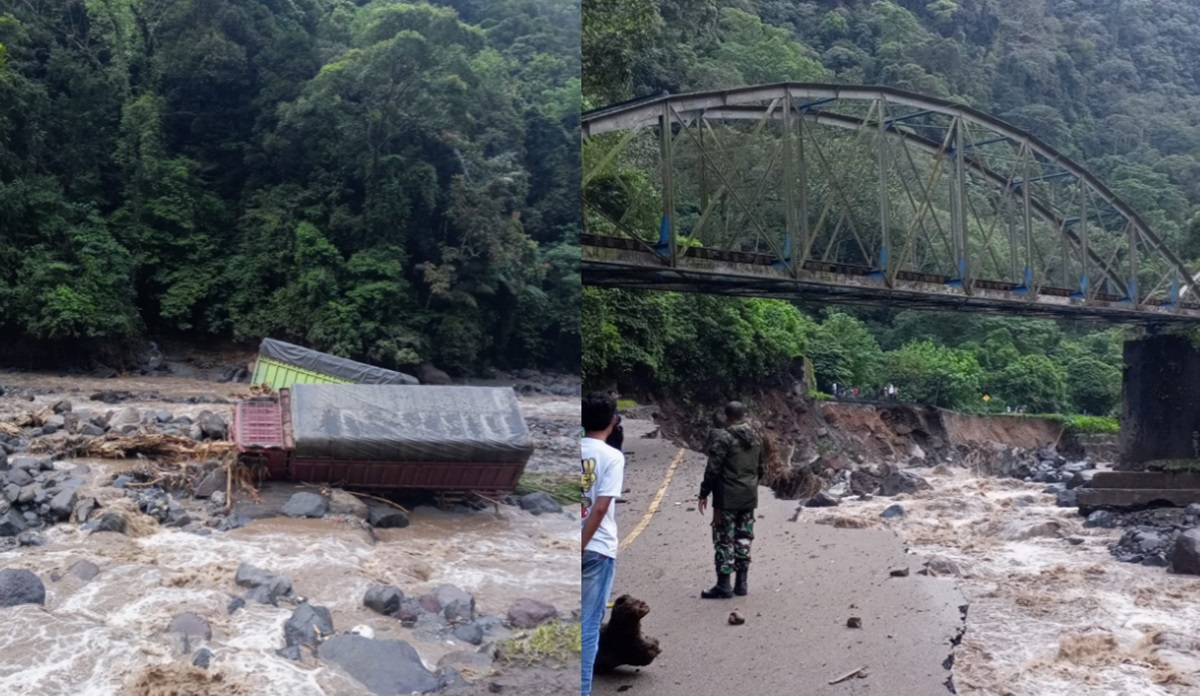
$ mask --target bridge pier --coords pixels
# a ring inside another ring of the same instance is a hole
[[[1123,393],[1120,438],[1120,460],[1116,468],[1125,471],[1149,471],[1169,469],[1200,469],[1200,350],[1185,336],[1165,334],[1127,342],[1124,347]]]

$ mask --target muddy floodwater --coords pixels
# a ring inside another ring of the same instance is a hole
[[[1056,508],[1054,496],[1041,493],[1045,485],[977,476],[966,470],[938,467],[932,474],[922,469],[933,490],[862,502],[848,499],[834,511],[818,513],[815,519],[842,527],[893,527],[915,553],[934,557],[929,573],[957,578],[970,607],[965,632],[952,667],[957,693],[978,696],[1048,696],[1052,694],[1146,696],[1200,694],[1200,578],[1170,574],[1164,569],[1117,562],[1107,550],[1120,536],[1121,530],[1084,528],[1076,509]],[[891,522],[880,519],[881,510],[896,502],[902,505],[907,515]]]
[[[46,586],[46,606],[26,605],[1,609],[5,630],[0,633],[0,694],[103,696],[122,694],[224,694],[353,695],[370,693],[355,680],[307,655],[302,662],[289,661],[274,652],[284,646],[284,626],[295,605],[282,599],[277,607],[251,602],[231,615],[226,610],[232,597],[246,593],[233,582],[236,568],[244,562],[290,577],[295,593],[314,605],[329,607],[337,633],[367,625],[378,639],[402,639],[412,644],[429,670],[447,653],[477,649],[470,644],[417,628],[407,630],[395,619],[363,608],[363,595],[373,584],[395,585],[412,598],[443,584],[453,584],[476,596],[478,614],[503,617],[513,601],[527,596],[551,603],[568,619],[579,608],[578,523],[566,513],[534,516],[507,505],[472,513],[417,506],[406,529],[375,529],[376,542],[360,523],[331,516],[317,520],[259,519],[235,530],[201,535],[159,526],[153,519],[136,513],[107,482],[137,461],[59,461],[59,468],[89,464],[88,483],[81,493],[128,512],[132,521],[126,534],[85,532],[72,522],[40,531],[44,545],[0,553],[0,567],[29,569],[38,575]],[[100,413],[130,406],[192,416],[205,408],[226,417],[247,386],[175,378],[87,379],[0,373],[0,380],[11,392],[0,400],[0,418],[69,398],[75,410]],[[575,465],[567,436],[578,421],[578,399],[537,396],[520,399],[539,448],[529,469],[545,471],[571,470]],[[185,647],[166,627],[181,612],[193,612],[211,625],[212,639],[194,639]],[[123,389],[132,397],[114,405],[88,400],[92,392]],[[191,654],[204,645],[214,653],[208,672],[190,666]],[[96,564],[100,572],[86,582],[68,571],[82,560]]]

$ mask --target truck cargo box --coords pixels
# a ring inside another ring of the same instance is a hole
[[[242,402],[235,410],[233,436],[244,462],[261,464],[272,479],[328,483],[353,487],[507,492],[516,486],[534,447],[513,390],[500,388],[370,385],[298,384],[274,397],[261,397]]]
[[[284,342],[266,338],[262,342],[251,382],[255,384],[267,384],[277,390],[301,383],[381,384],[396,385],[416,385],[419,381],[413,376],[342,358]]]

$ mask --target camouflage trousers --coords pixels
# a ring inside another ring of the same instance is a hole
[[[726,575],[736,571],[747,571],[750,562],[751,546],[754,536],[754,528],[755,510],[747,511],[714,511],[713,528],[713,542],[715,550],[715,563],[718,574]]]

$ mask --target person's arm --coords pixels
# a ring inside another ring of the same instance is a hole
[[[607,512],[613,498],[607,496],[603,497],[599,497],[591,509],[588,517],[584,524],[583,529],[582,549],[586,550],[587,545],[589,544]]]
[[[718,436],[710,449],[706,468],[698,498],[703,499],[707,498],[719,481],[720,474],[724,457],[724,448],[720,436]]]
[[[606,466],[602,466],[598,471],[599,478],[594,489],[596,497],[595,502],[584,523],[582,545],[584,552],[602,522],[614,500],[620,496],[622,491],[625,460],[623,455],[618,452],[610,463]]]

